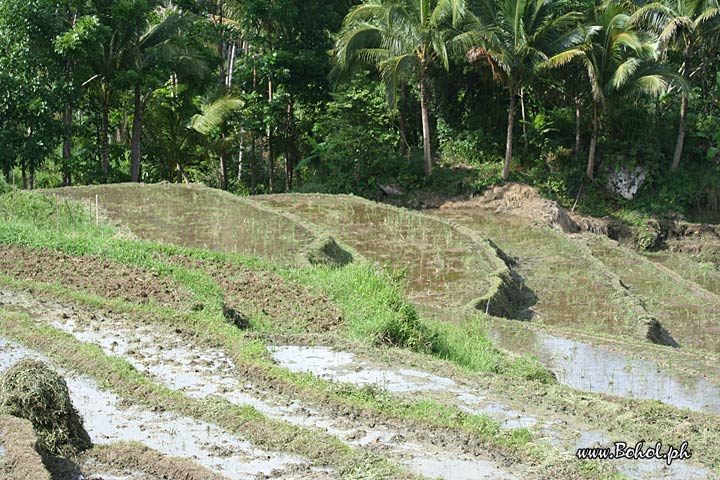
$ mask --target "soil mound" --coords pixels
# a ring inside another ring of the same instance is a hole
[[[50,480],[50,476],[43,464],[37,443],[37,439],[31,424],[25,420],[10,416],[0,416],[0,438],[5,451],[4,458],[0,458],[0,476],[7,480]]]
[[[507,213],[519,216],[534,221],[538,221],[568,233],[576,233],[581,229],[569,215],[566,209],[556,202],[543,198],[535,188],[519,183],[507,183],[507,184],[495,187],[488,191],[480,197],[467,201],[446,203],[440,208],[483,208],[494,211],[499,214]]]
[[[15,245],[3,245],[0,249],[0,271],[19,280],[47,282],[55,283],[71,288],[81,290],[104,297],[117,298],[130,302],[145,304],[151,301],[162,306],[177,308],[184,308],[191,294],[170,278],[140,267],[125,265],[115,261],[89,255],[75,256],[46,248],[36,249]]]
[[[0,412],[30,421],[38,437],[40,446],[50,453],[61,456],[68,456],[92,447],[90,438],[83,426],[82,421],[71,402],[66,382],[61,376],[41,362],[34,360],[22,360],[6,371],[0,378]]]
[[[353,262],[353,255],[344,249],[330,236],[325,236],[313,242],[310,246],[307,253],[307,260],[313,265],[321,265],[333,267],[341,267]]]

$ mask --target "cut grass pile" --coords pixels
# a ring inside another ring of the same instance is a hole
[[[15,364],[0,376],[0,413],[10,415],[30,421],[38,437],[41,447],[52,455],[71,456],[92,447],[91,439],[84,428],[81,420],[71,401],[65,380],[57,373],[40,361],[25,359]]]

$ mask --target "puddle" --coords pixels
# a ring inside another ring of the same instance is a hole
[[[133,326],[125,322],[96,314],[87,315],[58,303],[40,301],[22,292],[0,292],[0,303],[24,312],[30,316],[71,334],[79,340],[100,346],[106,354],[121,357],[154,380],[172,389],[178,390],[191,397],[200,398],[216,395],[238,405],[251,405],[267,416],[296,425],[325,431],[350,445],[378,449],[380,453],[405,466],[416,473],[423,473],[419,468],[421,461],[428,465],[440,462],[451,466],[440,476],[447,480],[463,479],[457,475],[461,468],[471,467],[479,478],[487,474],[488,478],[511,479],[516,478],[500,469],[495,463],[433,445],[413,443],[404,439],[413,435],[383,425],[367,424],[341,416],[334,418],[296,402],[280,405],[260,398],[263,394],[251,385],[240,382],[233,362],[220,349],[204,347],[200,349],[192,347],[188,340],[180,335],[159,327]],[[400,370],[394,384],[396,389],[402,389],[406,378],[412,378],[414,382],[407,391],[414,391],[427,384],[435,388],[445,389],[454,384],[452,380],[410,369]],[[338,361],[353,361],[352,355],[339,352]],[[364,379],[370,384],[379,378],[372,374]]]
[[[58,370],[64,376],[70,391],[72,401],[84,420],[85,427],[94,443],[99,445],[131,441],[139,442],[165,455],[187,458],[231,480],[253,479],[258,474],[270,475],[276,470],[307,462],[302,458],[280,453],[263,451],[212,424],[166,412],[159,413],[143,410],[137,406],[121,407],[119,396],[102,389],[92,380],[66,371]],[[43,356],[0,338],[0,373],[24,358],[32,358],[48,362]]]
[[[473,414],[486,414],[497,420],[506,428],[517,428],[519,424],[533,426],[537,424],[539,420],[527,416],[464,390],[454,380],[432,374],[411,369],[401,369],[392,370],[376,368],[365,362],[357,360],[354,354],[347,352],[339,352],[327,347],[278,346],[268,348],[273,358],[278,364],[292,372],[311,373],[326,380],[342,383],[351,383],[355,385],[380,387],[392,393],[401,394],[416,392],[439,392],[454,394],[459,407]]]
[[[349,245],[370,260],[394,270],[407,272],[406,280],[409,298],[415,302],[437,310],[447,307],[463,306],[472,300],[485,294],[489,286],[485,273],[495,270],[494,252],[476,244],[443,222],[401,209],[395,209],[350,196],[300,195],[292,194],[253,197],[258,201],[281,211],[291,212],[309,222],[329,231],[340,240]],[[492,252],[493,258],[487,258]]]
[[[559,382],[578,389],[633,398],[658,400],[674,406],[704,412],[720,413],[720,389],[706,380],[669,374],[652,362],[584,343],[529,330],[513,328],[495,323],[492,328],[491,336],[498,345],[509,350],[530,353],[538,356],[556,375]]]
[[[197,185],[181,185],[167,184],[153,185],[131,184],[65,188],[48,191],[58,196],[90,201],[93,205],[97,193],[101,210],[105,210],[110,218],[127,226],[138,236],[147,240],[170,243],[181,246],[202,248],[257,256],[277,260],[289,260],[314,238],[310,231],[284,217],[255,208],[240,197]]]
[[[497,471],[497,467],[489,462],[478,468],[478,461],[447,460],[416,457],[413,461],[417,472],[429,478],[446,478],[450,473],[455,480],[476,480],[485,479],[512,478],[516,479],[518,477],[502,477],[502,473]]]
[[[501,421],[504,428],[535,427],[541,424],[539,419],[510,410],[498,403],[488,402],[485,398],[467,390],[451,379],[412,370],[386,370],[375,368],[365,362],[357,360],[352,353],[335,351],[326,347],[277,346],[268,348],[276,362],[291,371],[310,373],[331,381],[352,383],[358,385],[372,385],[381,386],[394,393],[405,393],[415,391],[442,391],[454,394],[459,407],[471,413],[489,415],[496,419],[511,416],[516,418]],[[671,478],[689,480],[709,478],[709,472],[702,468],[677,461],[669,468],[659,461],[633,462],[618,462],[620,472],[633,478],[666,480]],[[583,432],[571,442],[552,435],[553,422],[545,422],[539,432],[540,436],[560,448],[573,453],[579,446],[609,445],[608,436],[598,432]],[[490,468],[483,469],[486,478],[471,469],[464,469],[462,461],[454,461],[451,468],[444,460],[435,458],[428,461],[416,458],[414,462],[418,472],[431,477],[450,468],[458,473],[457,479],[488,478],[498,478]]]

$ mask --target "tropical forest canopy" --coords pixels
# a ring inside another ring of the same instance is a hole
[[[717,0],[671,0],[595,3],[584,0],[273,0],[170,2],[144,0],[0,0],[0,164],[5,182],[27,188],[128,181],[198,182],[242,193],[296,191],[353,192],[371,196],[382,183],[451,194],[473,194],[494,183],[515,179],[533,184],[561,200],[570,201],[584,191],[588,207],[606,202],[606,177],[616,171],[642,172],[644,184],[634,203],[650,211],[718,208],[720,193],[720,8]]]

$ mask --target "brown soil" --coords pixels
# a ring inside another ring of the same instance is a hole
[[[0,416],[0,439],[6,451],[4,458],[0,458],[0,476],[7,480],[50,480],[50,476],[43,464],[40,454],[38,453],[37,440],[31,424],[27,421],[11,416]]]
[[[531,220],[541,222],[568,233],[574,233],[580,230],[579,226],[570,217],[566,209],[555,202],[544,198],[535,188],[519,183],[507,183],[507,184],[490,189],[481,196],[471,200],[450,202],[444,204],[441,208],[445,209],[468,208],[483,208],[494,211],[499,214],[510,213]]]
[[[247,328],[250,316],[273,324],[274,329],[301,331],[306,332],[323,332],[335,330],[344,323],[341,312],[327,296],[309,289],[295,282],[288,280],[273,272],[252,269],[248,267],[230,263],[205,261],[178,256],[172,260],[186,267],[201,270],[212,278],[221,288],[225,297],[226,316],[242,328]]]
[[[121,443],[96,448],[86,454],[80,464],[87,480],[101,480],[110,475],[140,475],[131,477],[145,480],[167,479],[180,480],[222,480],[223,477],[212,472],[188,459],[167,457],[143,445],[134,443]]]
[[[143,304],[151,302],[161,306],[176,308],[182,308],[187,302],[191,295],[172,280],[157,273],[138,267],[123,265],[117,262],[92,256],[72,256],[49,249],[35,249],[14,245],[2,245],[0,249],[0,271],[16,279],[28,281],[54,283],[107,298],[118,298],[126,301]]]

